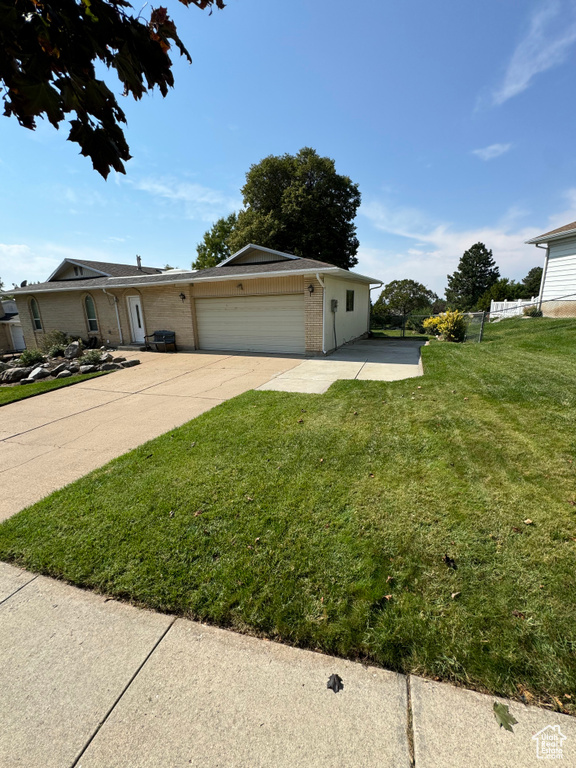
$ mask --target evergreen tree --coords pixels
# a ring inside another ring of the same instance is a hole
[[[523,279],[522,282],[524,290],[523,295],[524,298],[530,298],[539,296],[541,282],[543,270],[543,267],[538,266],[531,269]]]
[[[451,309],[458,309],[462,311],[469,311],[474,308],[481,297],[499,279],[499,270],[492,256],[492,251],[486,248],[485,244],[479,242],[463,253],[457,269],[452,275],[448,275],[448,286],[445,293],[448,304]]]

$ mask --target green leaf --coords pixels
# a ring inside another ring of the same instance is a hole
[[[495,701],[493,707],[495,717],[500,727],[502,727],[508,731],[513,732],[512,725],[519,723],[509,712],[509,706]]]

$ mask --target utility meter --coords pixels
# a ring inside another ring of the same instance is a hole
[[[334,314],[337,310],[338,306],[338,300],[336,299],[331,299],[331,310]]]

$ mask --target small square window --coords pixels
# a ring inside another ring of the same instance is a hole
[[[352,290],[347,290],[346,293],[346,311],[349,312],[354,311],[354,291]]]

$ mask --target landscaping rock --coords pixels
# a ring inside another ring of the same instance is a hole
[[[120,364],[121,368],[127,368],[135,366],[140,364],[140,361],[137,359],[132,359],[124,361]]]
[[[75,363],[68,366],[68,371],[72,373],[73,374],[77,374],[79,371],[79,365],[78,365]]]
[[[118,364],[126,361],[126,358],[124,357],[114,357],[112,361],[113,362]]]
[[[68,370],[68,365],[65,363],[61,363],[51,370],[51,375],[56,376],[63,371]]]
[[[50,375],[48,371],[42,366],[37,367],[29,374],[29,378],[33,380],[39,380],[45,378]]]
[[[0,362],[0,373],[6,371],[10,367],[8,363],[2,362]]]
[[[121,368],[121,366],[112,362],[107,362],[99,366],[99,370],[102,371],[106,371],[117,370]]]
[[[79,369],[79,373],[83,375],[92,373],[97,371],[98,367],[95,365],[81,365]]]
[[[101,363],[109,363],[113,361],[113,357],[110,353],[106,352],[101,355],[100,359]]]
[[[80,342],[76,341],[68,345],[65,350],[64,355],[66,359],[73,359],[79,357],[82,353],[82,348]]]
[[[61,379],[65,378],[70,377],[74,374],[69,370],[63,370],[57,374],[56,377],[57,379]]]
[[[36,380],[31,378],[25,378],[20,380],[20,385],[24,385],[29,384],[36,383]]]
[[[5,383],[15,383],[28,376],[32,372],[32,367],[18,367],[16,368],[11,368],[2,373],[2,381]]]

